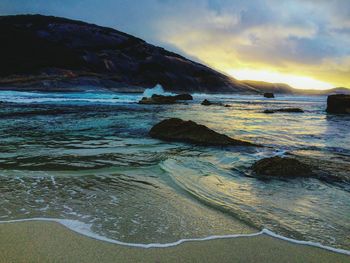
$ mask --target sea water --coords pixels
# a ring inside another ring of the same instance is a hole
[[[0,221],[40,218],[77,222],[73,226],[88,226],[91,235],[97,235],[107,239],[130,243],[171,243],[181,239],[200,238],[210,236],[254,233],[266,228],[286,237],[311,241],[338,248],[350,249],[350,188],[347,182],[333,183],[311,178],[284,180],[260,180],[250,176],[250,168],[253,163],[262,158],[293,153],[346,165],[350,165],[350,116],[325,114],[326,96],[279,96],[275,99],[266,99],[259,96],[194,94],[194,101],[185,104],[167,105],[139,105],[142,94],[123,94],[92,91],[73,93],[51,93],[0,91],[0,201]],[[198,122],[227,135],[266,146],[261,148],[223,147],[202,147],[179,143],[164,142],[150,138],[147,133],[153,125],[166,118],[175,117]],[[264,109],[299,107],[306,111],[301,114],[282,113],[264,114]],[[232,107],[212,106],[206,107],[199,104],[205,99],[228,104]]]

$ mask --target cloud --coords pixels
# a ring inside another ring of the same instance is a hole
[[[138,1],[116,0],[50,0],[2,0],[0,4],[0,14],[21,13],[41,13],[79,19],[115,28],[138,36],[157,45],[161,45],[204,62],[223,71],[240,68],[271,70],[284,73],[289,72],[297,74],[302,74],[338,85],[350,85],[350,73],[347,77],[344,72],[349,73],[348,60],[350,56],[350,1],[342,0],[249,0],[148,0]]]
[[[350,1],[280,1],[272,0],[258,1],[215,1],[208,5],[199,5],[195,8],[188,7],[183,9],[181,15],[167,17],[159,23],[158,34],[158,39],[172,44],[190,54],[201,58],[212,66],[224,71],[228,71],[232,68],[240,68],[267,69],[285,73],[290,72],[297,74],[303,74],[339,85],[350,85],[350,75],[345,77],[344,72],[350,73],[345,62],[335,70],[334,65],[350,55],[350,34],[349,20]]]

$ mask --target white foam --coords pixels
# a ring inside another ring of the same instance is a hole
[[[154,88],[150,89],[146,89],[143,94],[143,97],[152,97],[154,95],[162,95],[167,96],[174,95],[174,94],[169,92],[165,92],[162,86],[163,85],[157,84]]]
[[[76,220],[61,219],[51,218],[31,218],[27,219],[23,219],[4,221],[0,221],[0,224],[22,222],[42,221],[51,222],[56,222],[77,233],[88,237],[97,240],[119,245],[132,247],[145,248],[162,248],[173,247],[181,244],[187,242],[195,242],[222,239],[240,238],[245,237],[245,238],[254,237],[261,235],[266,235],[289,242],[296,244],[309,246],[319,248],[338,253],[348,255],[350,256],[350,251],[348,250],[335,248],[328,246],[323,245],[319,243],[309,241],[305,241],[297,240],[279,235],[267,229],[263,229],[262,231],[256,233],[246,234],[215,235],[201,238],[196,238],[182,239],[174,242],[168,243],[152,243],[148,244],[134,243],[130,243],[116,240],[112,239],[96,234],[92,232],[90,224],[86,224]]]
[[[108,92],[88,92],[66,93],[52,93],[20,92],[14,92],[0,91],[0,101],[12,103],[106,103],[110,104],[127,103],[135,103],[141,98],[140,95],[128,94],[123,94]]]

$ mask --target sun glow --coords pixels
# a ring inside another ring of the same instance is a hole
[[[255,70],[247,69],[236,70],[232,69],[233,70],[227,70],[227,73],[233,77],[239,80],[249,80],[262,81],[274,83],[284,83],[298,89],[315,89],[322,90],[334,88],[334,86],[326,82],[320,81],[309,77],[293,75],[268,71]]]

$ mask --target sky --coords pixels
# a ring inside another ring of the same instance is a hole
[[[67,17],[114,28],[139,37],[153,44],[161,46],[208,65],[235,78],[287,83],[296,88],[313,89],[325,89],[335,87],[350,87],[350,0],[206,0],[140,0],[136,1],[124,0],[0,0],[0,15],[35,13]]]

